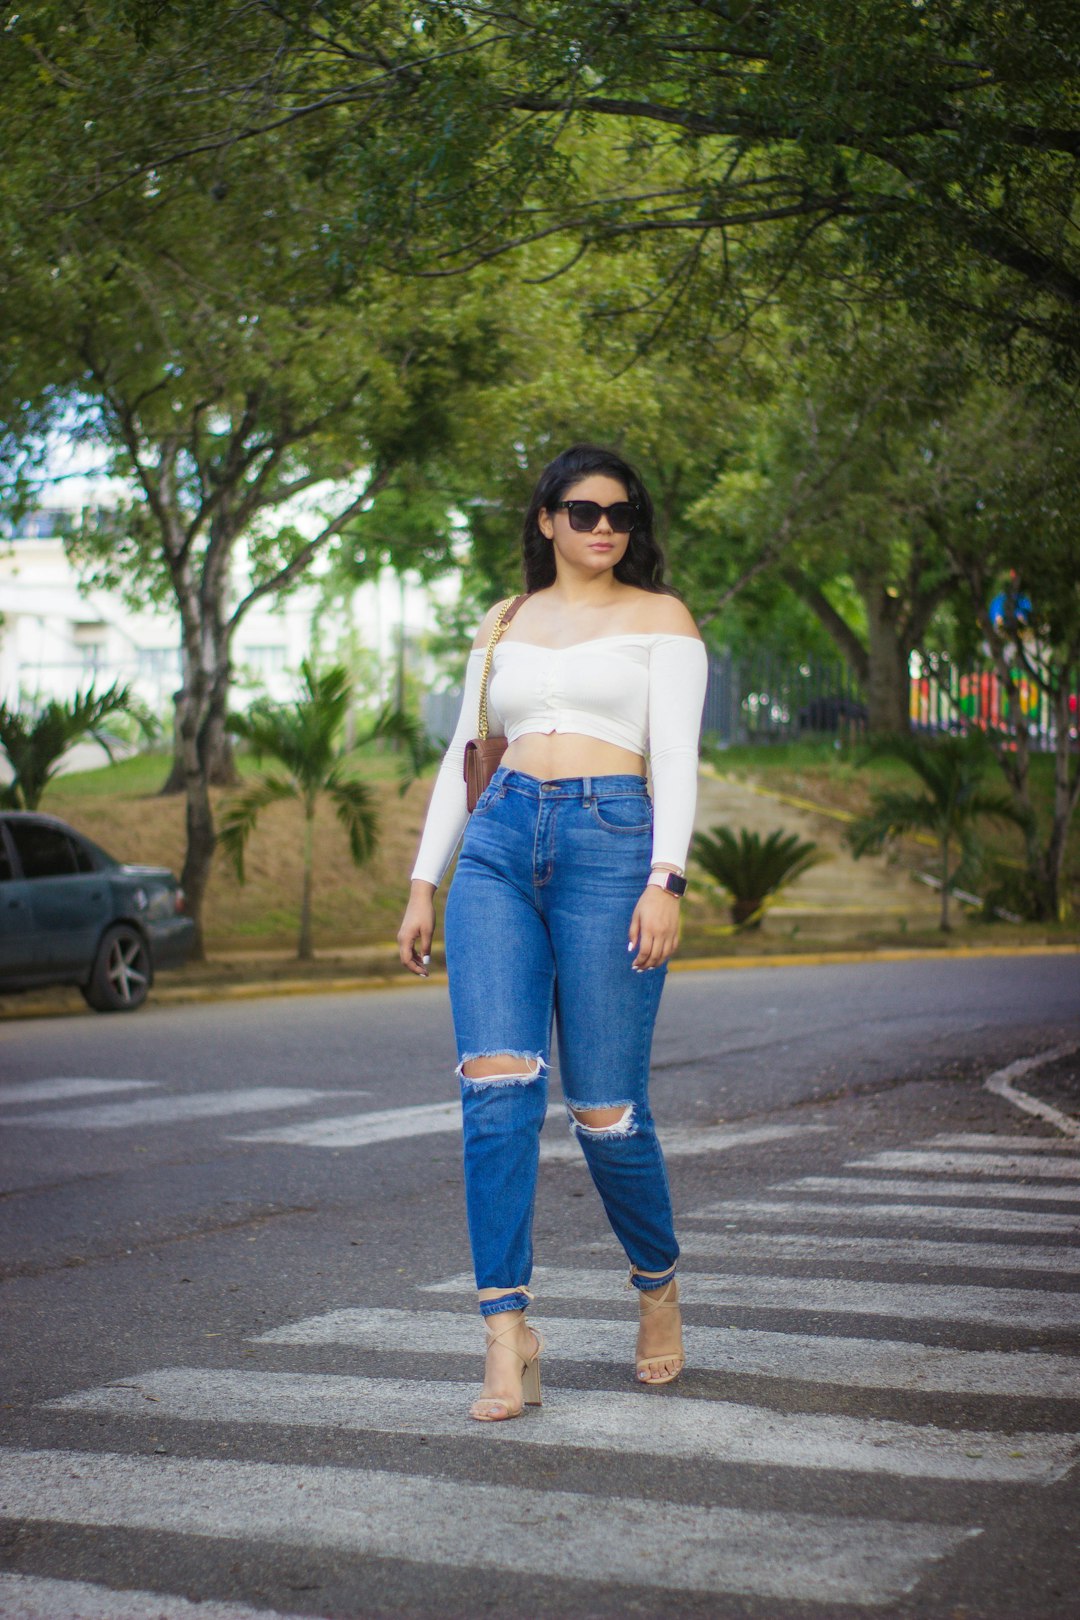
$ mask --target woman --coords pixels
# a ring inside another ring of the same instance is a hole
[[[636,1374],[646,1384],[670,1383],[684,1365],[675,1271],[678,1255],[665,1168],[648,1103],[649,1052],[668,959],[677,948],[684,865],[695,813],[698,738],[708,665],[702,641],[687,608],[662,582],[663,559],[653,535],[651,501],[637,473],[612,452],[581,444],[564,452],[543,471],[524,522],[524,575],[528,595],[495,647],[488,693],[490,730],[509,739],[500,767],[469,818],[461,766],[465,744],[477,731],[481,672],[499,604],[484,619],[472,647],[459,723],[436,780],[398,942],[403,965],[426,977],[436,917],[433,896],[464,828],[464,841],[446,906],[446,955],[462,1085],[466,1202],[480,1308],[488,1334],[484,1386],[469,1415],[483,1422],[511,1419],[539,1400],[539,1337],[525,1322],[532,1265],[532,1220],[552,1021],[557,1024],[562,1085],[570,1120],[613,1228],[627,1255],[640,1306]],[[656,817],[646,789],[646,749],[652,765]]]

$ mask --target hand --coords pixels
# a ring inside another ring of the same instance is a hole
[[[637,952],[632,964],[633,968],[640,971],[661,966],[674,954],[679,942],[680,916],[680,902],[677,897],[654,885],[649,885],[642,894],[633,913],[629,934],[629,947]]]
[[[432,942],[436,921],[433,885],[416,880],[412,884],[410,897],[397,938],[400,960],[411,972],[420,977],[428,977]]]

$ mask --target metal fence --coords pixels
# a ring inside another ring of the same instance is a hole
[[[728,652],[711,652],[702,731],[707,740],[719,747],[831,736],[842,742],[857,742],[865,735],[867,711],[863,692],[844,661],[813,657],[798,659],[767,652],[741,659]],[[925,735],[958,733],[974,729],[1004,729],[1007,724],[1007,695],[998,675],[988,670],[961,669],[946,658],[914,658],[910,686],[910,714],[913,731]],[[1055,745],[1055,726],[1046,695],[1030,680],[1018,677],[1017,688],[1032,748],[1044,752]],[[454,731],[461,699],[460,689],[426,694],[423,704],[423,720],[430,738],[445,741]],[[1077,735],[1078,698],[1071,700],[1072,731]]]
[[[854,740],[865,731],[866,708],[858,685],[843,661],[814,658],[795,660],[766,652],[749,659],[739,659],[727,652],[711,652],[703,722],[703,734],[719,746],[792,740],[803,736],[830,733]]]

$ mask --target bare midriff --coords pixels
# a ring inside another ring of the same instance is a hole
[[[532,776],[542,781],[576,777],[633,774],[645,777],[645,759],[637,753],[586,735],[571,733],[530,733],[518,738],[508,746],[502,760],[503,766]]]

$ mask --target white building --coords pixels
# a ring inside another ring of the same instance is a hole
[[[151,604],[137,612],[116,593],[84,585],[65,552],[62,535],[76,513],[56,505],[34,512],[0,541],[0,699],[11,705],[21,699],[69,697],[93,678],[99,690],[114,680],[128,683],[162,721],[171,715],[172,696],[180,684],[179,627],[177,614]],[[373,658],[382,699],[393,696],[400,640],[403,633],[410,672],[427,686],[440,684],[432,660],[421,651],[425,634],[435,626],[435,600],[452,598],[457,584],[451,577],[434,589],[385,569],[377,582],[366,584],[322,622],[320,648],[328,657],[351,636]],[[307,584],[278,601],[273,596],[258,600],[241,621],[233,642],[236,701],[241,704],[245,688],[285,700],[294,691],[295,671],[311,649],[320,592]],[[235,600],[247,589],[243,568],[238,566],[234,583]]]

